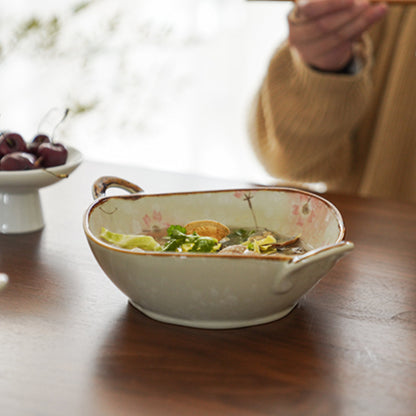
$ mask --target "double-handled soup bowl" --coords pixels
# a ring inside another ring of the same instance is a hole
[[[151,194],[144,193],[141,188],[120,178],[103,177],[94,182],[93,191],[95,200],[85,212],[83,227],[91,250],[102,269],[115,285],[125,294],[132,305],[146,315],[159,321],[193,327],[218,329],[244,327],[270,322],[286,316],[296,305],[300,298],[314,286],[333,266],[337,260],[353,249],[353,243],[344,240],[345,228],[341,214],[333,204],[321,197],[309,192],[288,188],[260,188]],[[312,250],[303,254],[291,256],[246,255],[162,252],[145,252],[119,248],[101,239],[100,234],[102,227],[120,234],[145,234],[166,228],[170,225],[181,225],[200,219],[209,219],[218,221],[230,228],[266,228],[288,236],[300,235]],[[107,187],[119,187],[128,190],[129,194],[113,196],[105,196]]]

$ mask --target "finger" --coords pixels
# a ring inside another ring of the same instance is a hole
[[[385,15],[387,9],[385,5],[382,4],[378,5],[372,6],[353,20],[343,26],[336,31],[309,42],[298,43],[297,48],[302,57],[308,62],[319,60],[324,55],[346,43],[351,45],[353,41],[360,37],[369,27]]]
[[[352,42],[359,37],[377,21],[384,16],[387,9],[385,5],[379,4],[368,8],[367,10],[340,28],[336,31],[334,31],[332,35],[323,37],[316,41],[317,48],[321,50],[323,54],[337,47],[337,46],[347,42]]]
[[[354,4],[354,0],[339,0],[335,1],[331,0],[298,0],[296,7],[296,14],[298,18],[302,20],[315,19],[324,16],[324,15],[340,11],[351,8]]]
[[[366,31],[375,23],[385,16],[387,9],[387,4],[376,4],[378,5],[371,6],[363,13],[359,14],[355,19],[342,27],[336,31],[341,40],[352,40],[362,35]]]
[[[318,18],[313,21],[316,26],[317,32],[321,33],[321,35],[325,35],[332,32],[337,31],[344,26],[357,18],[370,7],[370,4],[366,1],[355,2],[352,7],[333,13],[329,15],[325,15]]]
[[[361,2],[353,4],[353,6],[347,9],[319,17],[318,18],[306,21],[302,24],[297,23],[293,25],[289,19],[290,31],[291,42],[298,43],[310,42],[320,38],[340,29],[342,27],[359,16],[366,9],[370,7],[367,2]]]

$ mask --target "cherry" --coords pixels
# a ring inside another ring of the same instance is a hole
[[[31,142],[27,144],[27,148],[30,153],[37,154],[39,146],[44,143],[50,143],[50,137],[45,134],[37,134],[32,140]]]
[[[29,169],[42,168],[46,171],[49,172],[46,168],[62,165],[66,163],[68,156],[68,150],[63,144],[55,142],[53,138],[56,128],[66,119],[70,109],[66,109],[62,118],[56,126],[50,136],[45,134],[39,133],[34,137],[30,143],[26,143],[22,136],[18,133],[6,131],[0,131],[0,170],[24,170]]]
[[[3,156],[13,152],[23,152],[27,151],[26,143],[21,135],[17,133],[11,132],[4,132],[0,137],[0,155]]]
[[[68,151],[64,145],[59,143],[43,143],[39,145],[37,153],[41,161],[42,167],[52,167],[61,165],[65,164],[68,155]]]
[[[0,160],[0,170],[5,170],[9,171],[18,170],[29,170],[38,167],[37,164],[36,156],[30,153],[19,151],[13,152],[3,156]]]

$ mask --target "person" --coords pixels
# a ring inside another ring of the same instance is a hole
[[[416,202],[416,6],[405,6],[370,3],[366,0],[299,0],[288,17],[289,35],[272,57],[250,113],[250,141],[257,157],[269,174],[289,183],[309,183],[322,182],[331,191]]]

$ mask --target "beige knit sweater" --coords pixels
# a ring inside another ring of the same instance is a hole
[[[255,152],[267,171],[273,176],[287,181],[306,182],[325,182],[330,190],[387,198],[392,198],[416,202],[416,6],[403,7],[393,6],[384,20],[372,29],[359,46],[359,52],[364,66],[358,74],[352,76],[317,72],[306,66],[286,43],[281,45],[271,60],[268,71],[255,102],[250,123],[250,137]]]

